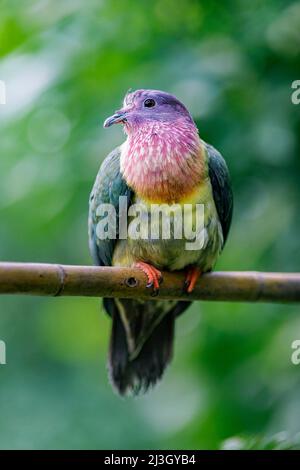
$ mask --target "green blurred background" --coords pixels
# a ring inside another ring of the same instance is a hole
[[[0,79],[7,83],[7,105],[0,105],[0,260],[80,264],[90,264],[87,242],[88,197],[100,163],[107,153],[125,138],[119,126],[103,131],[102,120],[118,108],[128,88],[157,88],[174,93],[188,106],[200,129],[200,135],[223,152],[231,171],[235,196],[235,210],[230,238],[216,269],[299,271],[300,107],[291,103],[291,83],[300,77],[300,3],[283,0],[182,1],[160,0],[147,1],[119,0],[0,0]],[[227,303],[195,303],[177,323],[175,357],[161,384],[146,396],[135,399],[119,399],[113,392],[107,380],[106,359],[110,322],[101,311],[99,299],[2,297],[0,301],[0,338],[7,344],[7,365],[0,367],[0,448],[134,449],[139,448],[219,448],[232,436],[269,436],[276,434],[293,439],[300,429],[300,367],[291,363],[291,341],[300,338],[300,318],[298,305]]]

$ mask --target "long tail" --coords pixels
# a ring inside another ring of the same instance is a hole
[[[188,303],[181,303],[180,308],[173,307],[156,323],[154,327],[149,329],[149,323],[145,324],[145,318],[149,319],[148,302],[141,307],[132,302],[127,301],[126,307],[126,311],[129,304],[135,311],[128,312],[128,317],[135,318],[130,325],[130,332],[126,331],[126,327],[118,309],[117,305],[113,299],[105,299],[104,304],[112,318],[112,329],[109,354],[109,372],[111,381],[114,387],[121,395],[142,393],[147,391],[149,387],[153,386],[162,376],[165,369],[171,360],[173,351],[175,317],[183,311],[188,305]],[[136,349],[137,354],[131,355],[128,339],[129,332],[131,334],[133,344],[141,346]],[[145,337],[145,326],[150,333]],[[151,308],[153,308],[154,302],[150,301]]]

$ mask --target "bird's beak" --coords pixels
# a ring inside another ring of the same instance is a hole
[[[121,123],[122,121],[122,123],[126,122],[126,113],[121,111],[116,112],[116,113],[105,120],[103,126],[105,128],[107,128],[114,124]]]

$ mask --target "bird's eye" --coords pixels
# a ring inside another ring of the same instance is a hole
[[[155,106],[155,104],[156,104],[154,99],[146,99],[144,102],[144,107],[150,108]]]

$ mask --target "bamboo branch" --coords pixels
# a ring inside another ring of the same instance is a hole
[[[221,272],[207,273],[200,278],[192,294],[183,293],[184,272],[163,273],[163,280],[158,297],[151,297],[151,289],[146,289],[146,279],[144,274],[138,270],[129,268],[81,266],[72,266],[53,264],[9,263],[2,262],[0,266],[0,294],[24,294],[44,296],[79,296],[102,297],[138,298],[152,300],[164,299],[185,300],[241,301],[254,302],[300,302],[300,273],[229,272]]]

